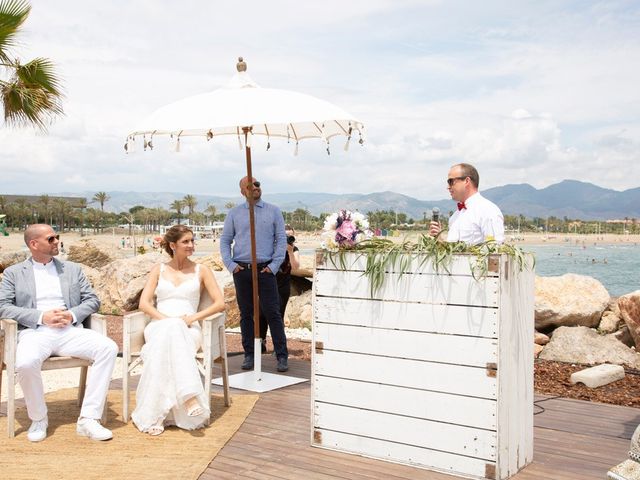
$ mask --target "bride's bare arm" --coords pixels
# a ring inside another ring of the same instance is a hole
[[[139,308],[150,317],[153,319],[162,319],[167,317],[156,309],[154,303],[154,296],[158,283],[160,271],[160,265],[155,265],[149,274],[147,281],[141,295],[139,303]]]
[[[201,282],[204,286],[204,288],[212,299],[212,303],[209,307],[194,314],[183,317],[188,326],[194,322],[205,318],[216,313],[224,311],[225,307],[223,295],[213,274],[209,268],[200,268],[200,278]]]

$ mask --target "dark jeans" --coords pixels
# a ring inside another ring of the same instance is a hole
[[[280,311],[280,305],[276,277],[271,273],[264,273],[258,272],[258,289],[260,309],[264,314],[271,332],[275,352],[277,357],[288,357],[288,353],[283,321]],[[233,275],[236,292],[236,296],[241,316],[241,323],[240,321],[243,348],[246,355],[254,356],[253,311],[252,282],[252,275],[251,270],[247,268],[239,271]]]
[[[284,322],[286,307],[290,297],[291,287],[291,275],[282,273],[279,272],[276,276],[279,298],[279,305],[281,318]],[[266,317],[261,308],[260,315],[260,336],[263,340],[266,339],[268,324]]]

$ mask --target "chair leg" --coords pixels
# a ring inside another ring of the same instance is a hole
[[[231,404],[231,399],[229,387],[228,370],[227,354],[226,339],[225,329],[223,324],[218,330],[219,334],[219,339],[221,359],[221,372],[223,384],[224,400],[225,406],[229,407]]]
[[[7,366],[7,430],[9,438],[15,438],[15,366],[11,357]]]
[[[124,362],[123,374],[122,383],[122,403],[123,409],[122,414],[124,423],[128,423],[129,419],[129,398],[130,400],[129,391],[129,385],[130,373],[128,369],[128,365]]]
[[[4,329],[0,329],[0,397],[1,399],[2,379],[3,375],[3,371],[5,367],[4,358],[5,360],[4,354],[4,350],[5,334]]]
[[[5,350],[4,353],[6,361],[7,379],[7,431],[9,438],[15,438],[15,384],[16,380],[15,369],[16,349],[17,327],[13,325],[6,329],[5,334],[5,340],[10,340],[5,342],[4,346]]]
[[[78,407],[82,407],[82,404],[84,397],[86,389],[86,383],[87,379],[88,367],[83,365],[80,369],[80,373],[78,393],[77,404],[78,402]]]

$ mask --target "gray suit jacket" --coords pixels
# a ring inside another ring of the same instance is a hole
[[[27,260],[6,269],[3,273],[3,279],[0,285],[0,318],[8,318],[16,320],[21,328],[37,328],[37,323],[42,312],[36,309],[36,290],[32,259]],[[62,293],[66,306],[75,316],[79,325],[99,309],[100,302],[90,285],[80,266],[72,262],[63,262],[53,258],[54,263],[60,279]]]

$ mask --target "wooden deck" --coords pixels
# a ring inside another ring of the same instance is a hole
[[[326,480],[337,479],[370,480],[374,479],[395,480],[452,480],[459,477],[310,446],[310,384],[308,382],[262,394],[252,412],[232,439],[221,451],[201,476],[200,480],[248,479]],[[607,470],[626,458],[632,433],[640,422],[640,409],[600,404],[576,400],[536,396],[536,412],[542,412],[534,416],[534,462],[512,478],[518,480],[604,480]],[[309,378],[311,365],[309,361],[290,360],[290,370],[287,375]],[[266,354],[263,358],[263,370],[275,373],[275,357]],[[231,373],[239,373],[242,355],[229,357]],[[122,388],[118,380],[113,382],[111,388]],[[232,395],[241,395],[247,392],[233,390]],[[5,413],[6,405],[3,401],[0,410]],[[214,387],[214,392],[219,393],[219,387]]]
[[[310,447],[310,383],[305,383],[262,394],[253,411],[231,441],[226,445],[201,476],[200,480],[212,480],[246,478],[254,479],[327,480],[331,479],[440,480],[459,478],[444,474],[314,447]],[[534,462],[512,478],[519,480],[575,480],[604,479],[609,468],[626,458],[630,438],[635,428],[640,422],[640,409],[606,405],[568,399],[558,399],[536,396],[535,423]],[[310,362],[291,360],[288,375],[310,378]],[[275,358],[263,355],[263,370],[275,373]],[[231,374],[239,372],[242,355],[229,358]],[[242,391],[234,390],[232,394],[241,395]]]

